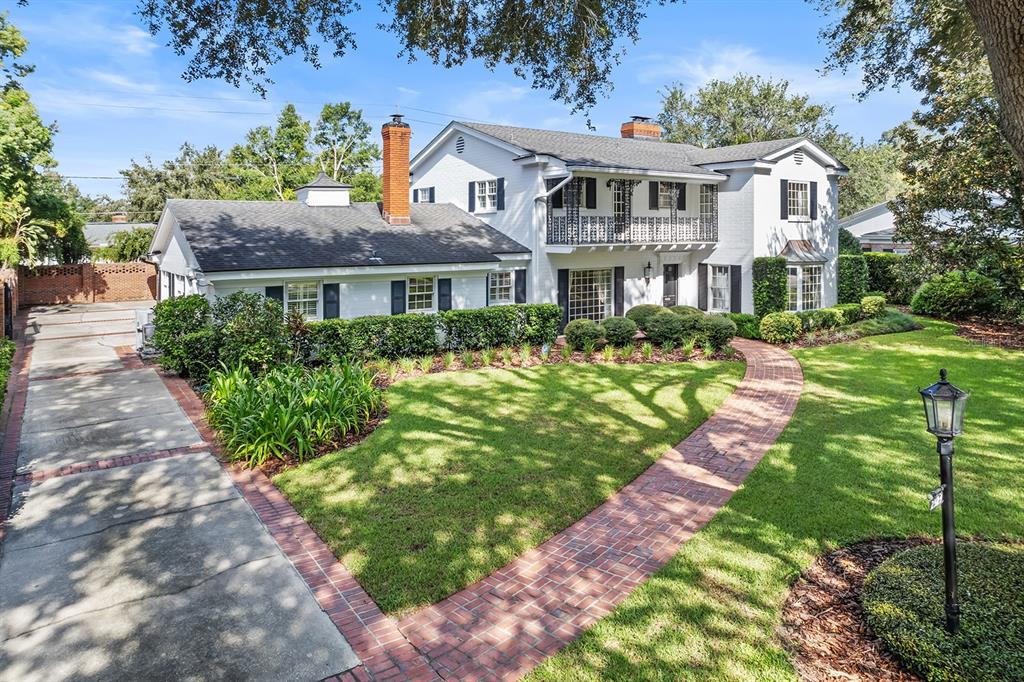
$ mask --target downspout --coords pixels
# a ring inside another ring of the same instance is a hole
[[[548,198],[568,184],[568,182],[574,178],[574,173],[570,170],[564,179],[548,190],[535,197],[535,202],[546,201]],[[547,216],[545,212],[543,228],[535,232],[533,250],[535,254],[546,254],[543,248],[546,237]],[[532,270],[531,282],[535,301],[537,296],[539,274],[536,265]],[[535,205],[535,218],[537,207],[536,202]],[[532,259],[535,263],[537,259]]]

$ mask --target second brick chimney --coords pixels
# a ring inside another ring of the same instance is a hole
[[[382,126],[383,150],[383,172],[382,183],[383,205],[383,219],[391,225],[406,225],[410,223],[410,180],[409,155],[411,132],[409,125],[403,122],[400,114],[394,114],[391,120]]]
[[[632,116],[630,121],[622,124],[621,129],[621,138],[628,138],[660,141],[662,131],[661,126],[657,123],[651,121],[649,117],[637,116]]]

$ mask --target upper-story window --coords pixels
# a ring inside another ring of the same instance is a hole
[[[433,203],[434,199],[434,187],[429,187],[425,188],[413,189],[413,203]]]
[[[658,203],[659,209],[672,209],[674,205],[674,183],[666,182],[660,182],[659,184]]]
[[[716,189],[714,185],[706,184],[700,185],[699,207],[701,220],[713,220],[715,211],[715,193]]]
[[[810,190],[808,182],[793,181],[791,179],[788,183],[788,216],[790,220],[810,220]]]
[[[497,180],[476,181],[476,211],[493,211],[497,210],[497,199],[498,185]]]
[[[626,191],[623,183],[619,182],[615,182],[613,185],[613,214],[617,216],[624,216],[627,212],[627,206]]]

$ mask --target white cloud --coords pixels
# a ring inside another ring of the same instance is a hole
[[[156,83],[149,82],[145,82],[137,78],[131,78],[119,73],[110,72],[98,69],[85,69],[81,70],[77,70],[76,74],[95,82],[111,86],[118,89],[145,94],[153,93],[158,91],[159,87]]]
[[[471,97],[463,97],[453,101],[448,105],[448,109],[463,119],[481,122],[513,125],[517,124],[507,116],[512,113],[510,105],[521,102],[531,93],[530,87],[495,83],[485,84],[485,89],[474,91]]]

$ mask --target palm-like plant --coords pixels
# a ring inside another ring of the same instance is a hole
[[[0,264],[4,267],[13,267],[24,261],[30,265],[35,265],[38,247],[45,239],[48,230],[55,230],[56,226],[51,222],[32,217],[30,209],[19,199],[0,200]]]

